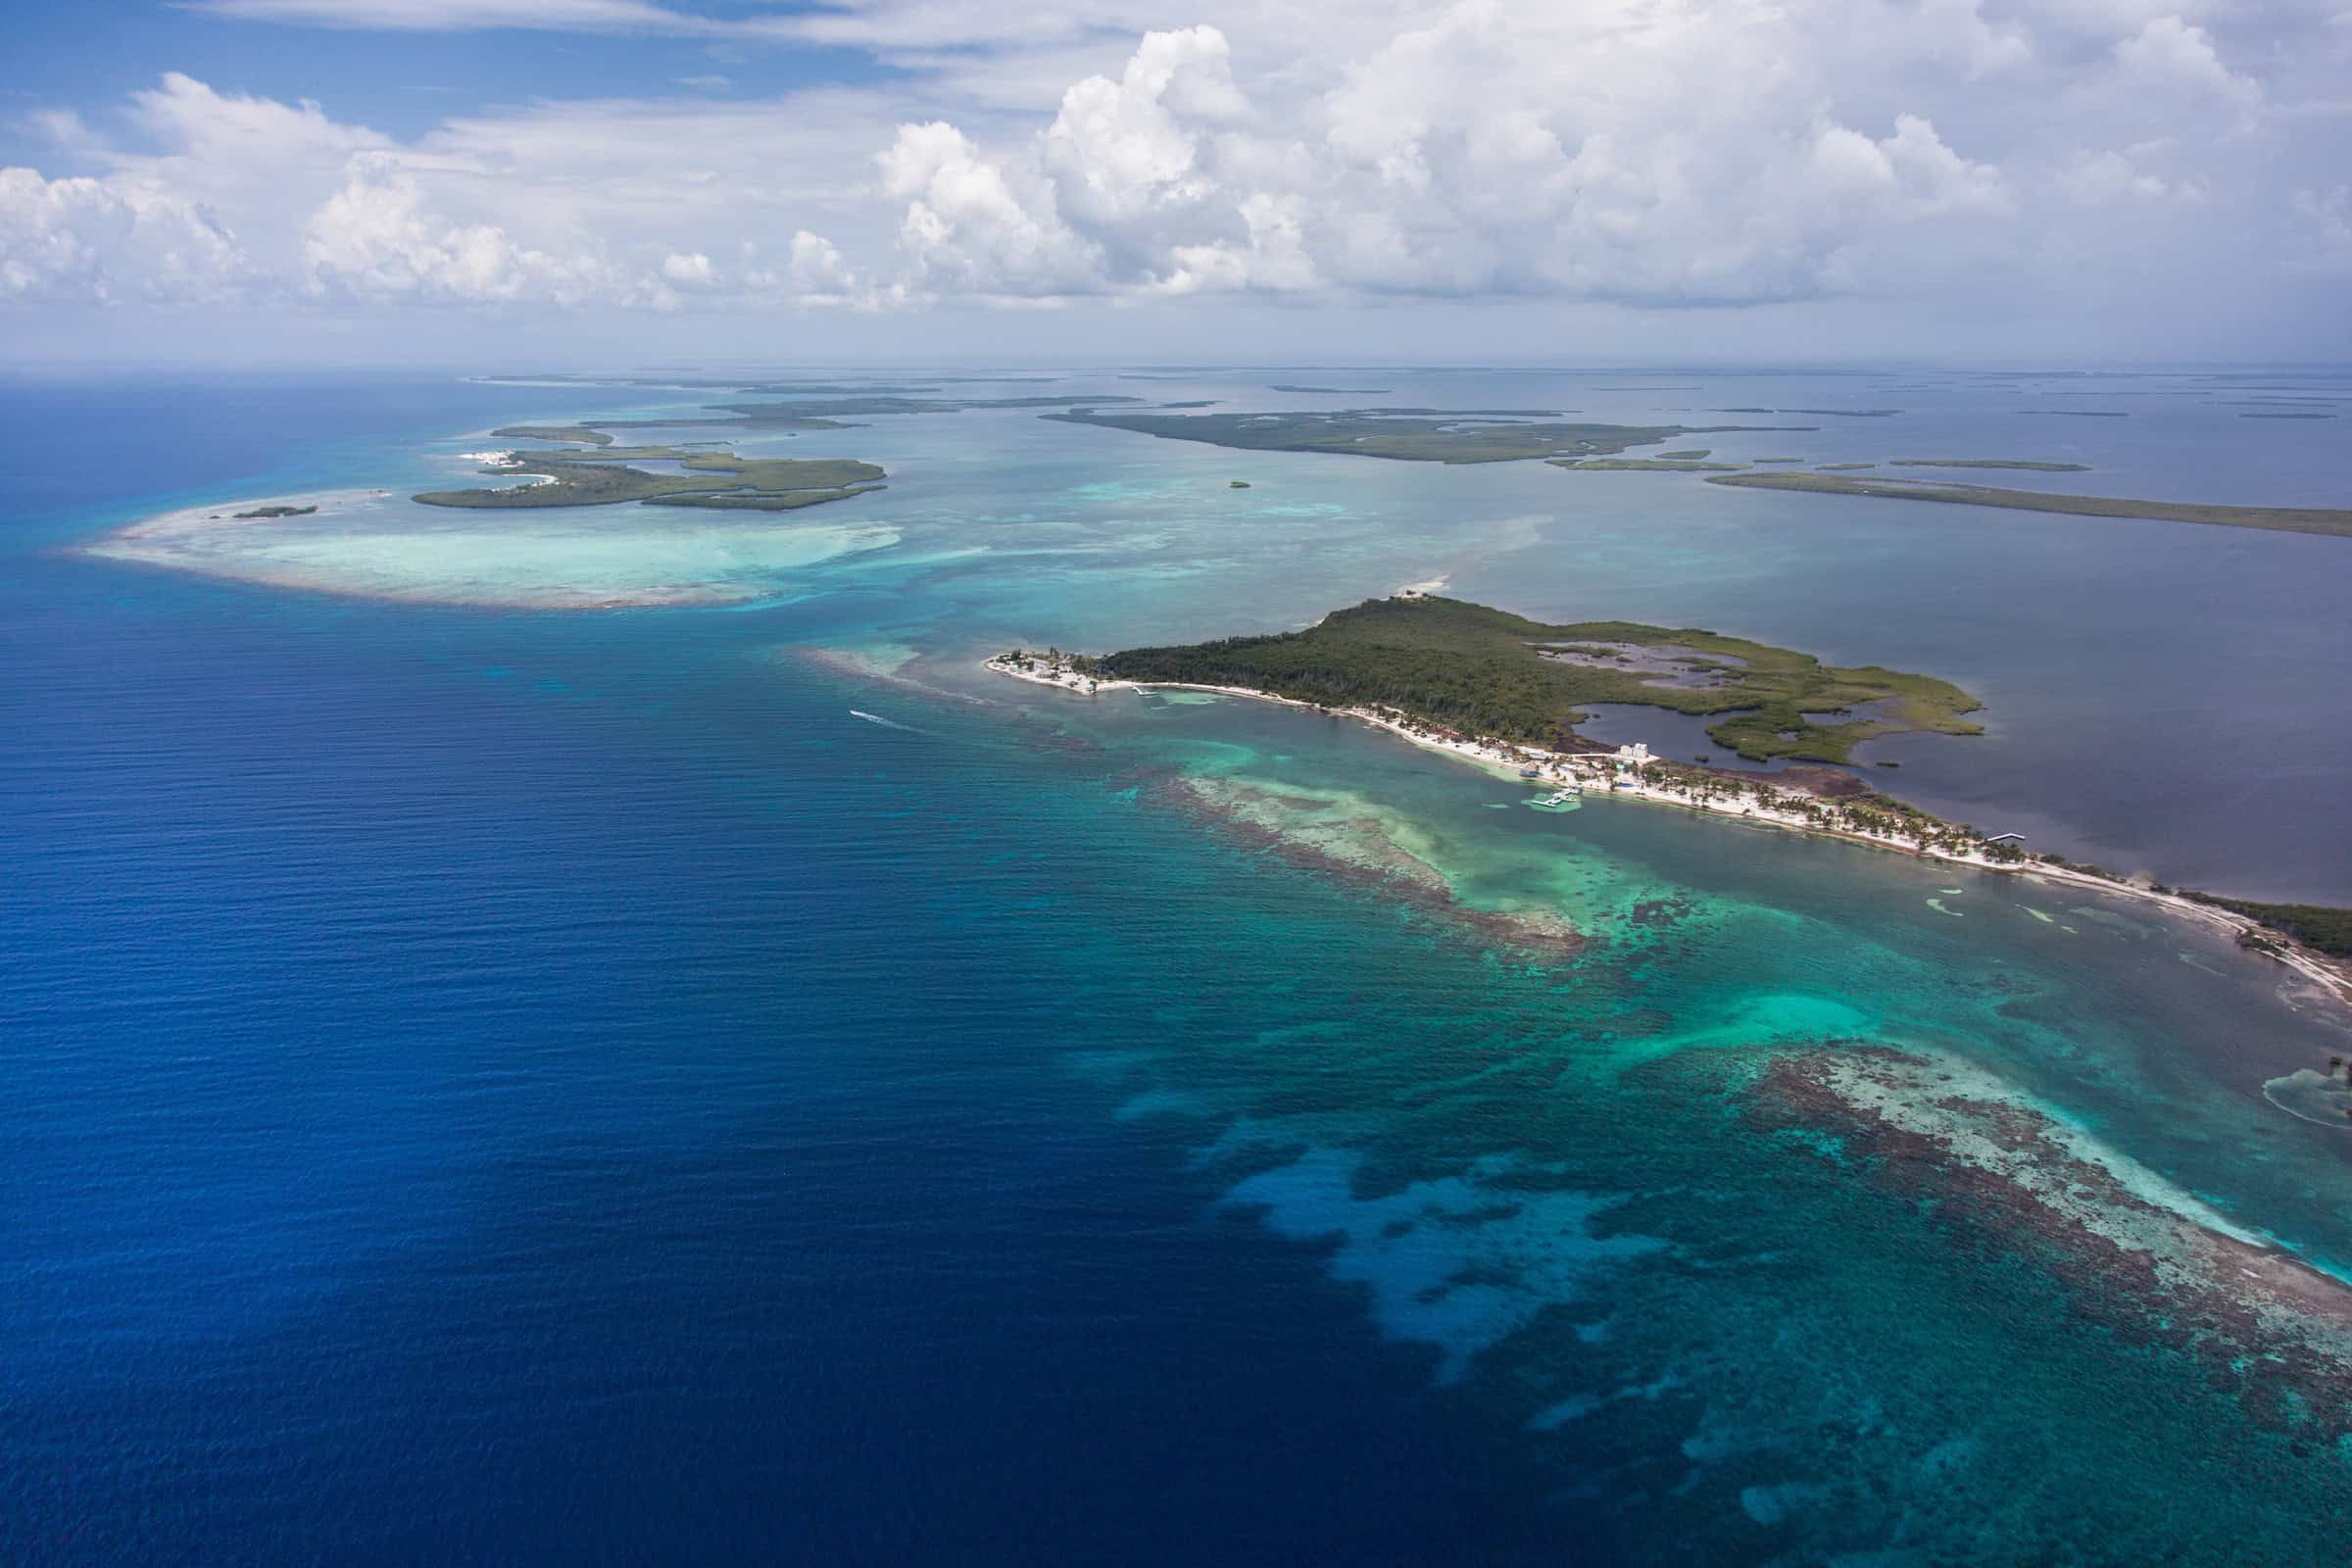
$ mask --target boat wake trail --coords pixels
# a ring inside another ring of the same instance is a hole
[[[851,715],[870,723],[889,729],[913,734],[923,734],[924,732],[912,726],[902,724],[885,717],[858,710],[850,710]]]

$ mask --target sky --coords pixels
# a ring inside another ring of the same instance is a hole
[[[1753,362],[2139,363],[2352,359],[2352,0],[840,0],[787,5],[657,0],[86,0],[73,7],[10,5],[0,69],[0,364],[439,364],[556,368],[678,362],[850,363]]]

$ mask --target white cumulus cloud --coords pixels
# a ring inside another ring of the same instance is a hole
[[[988,295],[1034,296],[1093,291],[1101,278],[1098,250],[1062,222],[1053,183],[1016,165],[987,158],[958,128],[943,122],[900,125],[894,143],[879,159],[885,192],[907,201],[899,228],[901,243],[921,285]]]
[[[2175,14],[2148,21],[2136,33],[2116,45],[2116,58],[2134,80],[2152,90],[2202,95],[2249,108],[2263,97],[2259,83],[2230,70],[2221,59],[2206,28],[2187,24]]]
[[[1034,138],[986,152],[946,122],[906,128],[888,163],[890,192],[909,196],[901,238],[919,270],[984,294],[1133,288],[1157,294],[1334,287],[1375,293],[1538,293],[1638,301],[1775,299],[1851,286],[1877,248],[1905,245],[1921,223],[2000,217],[2011,209],[2001,172],[1948,145],[1927,117],[1897,113],[1877,136],[1824,115],[1822,83],[1789,75],[1762,10],[1728,25],[1641,26],[1646,9],[1628,5],[1540,13],[1467,0],[1356,61],[1328,93],[1267,112],[1235,84],[1229,40],[1213,26],[1147,34],[1117,78],[1092,75],[1066,90],[1054,120]],[[1746,70],[1767,87],[1788,76],[1788,89],[1694,95],[1699,75]],[[956,191],[965,217],[953,216],[933,185]]]
[[[337,116],[331,104],[241,94],[172,72],[119,105],[34,105],[24,120],[47,167],[0,175],[0,299],[88,302],[258,299],[378,316],[442,307],[647,308],[692,313],[1116,303],[1229,317],[1255,301],[1413,308],[1432,301],[1537,301],[1608,315],[1754,306],[1800,312],[1885,307],[1880,319],[2075,318],[2094,296],[2103,319],[2162,321],[2201,291],[2257,301],[2341,268],[2352,118],[2341,112],[2342,0],[1205,0],[1190,14],[1141,0],[1005,7],[986,0],[832,0],[822,7],[681,7],[653,0],[209,0],[215,16],[346,27],[664,32],[725,45],[730,78],[652,76],[645,95],[485,106],[396,136]],[[758,38],[826,43],[891,69],[763,96]]]
[[[233,235],[188,200],[131,182],[111,182],[89,177],[46,178],[29,168],[0,168],[0,298],[24,301],[78,300],[94,303],[139,298],[170,301],[211,300],[231,292],[243,279],[247,263]]]
[[[305,231],[304,257],[312,288],[318,292],[343,291],[362,297],[395,297],[453,302],[537,301],[576,305],[605,291],[612,279],[594,258],[562,259],[516,244],[499,225],[452,222],[427,211],[419,182],[389,154],[365,152],[351,159],[346,183],[314,214]]]

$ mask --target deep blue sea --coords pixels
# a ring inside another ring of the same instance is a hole
[[[680,394],[417,379],[208,380],[139,377],[0,384],[0,1560],[24,1563],[757,1560],[803,1562],[2322,1562],[2341,1544],[2347,1457],[2328,1411],[2289,1408],[2087,1299],[2085,1279],[1741,1109],[1740,1084],[1774,1050],[1885,1043],[1963,1060],[2097,1144],[2124,1178],[2340,1272],[2352,1255],[2343,1132],[2281,1113],[2261,1089],[2352,1037],[2258,959],[2132,906],[1607,801],[1544,817],[1496,782],[1328,719],[1219,703],[1115,710],[990,689],[969,659],[1011,638],[1076,643],[1285,624],[1428,571],[1533,612],[1604,612],[1557,584],[1605,579],[1628,617],[1703,622],[1992,687],[1995,761],[1905,764],[1966,798],[2180,865],[2246,868],[2247,891],[2345,892],[2341,620],[2352,542],[1986,514],[1975,547],[1903,509],[1619,484],[1613,476],[1456,470],[1198,448],[990,412],[802,438],[892,468],[854,551],[747,556],[741,540],[411,539],[272,558],[272,570],[365,572],[345,593],[90,558],[71,549],[139,516],[247,497],[422,482],[501,422],[611,413]],[[759,578],[729,604],[584,611],[514,604],[514,585],[564,558],[605,583],[652,551]],[[1532,963],[1357,873],[1385,856],[1477,910],[1561,909],[1597,940],[1571,964]],[[2251,734],[2275,738],[2286,780],[2232,813],[2198,785],[2175,814],[2161,748]],[[1983,595],[1925,616],[1896,603],[1919,580],[1985,584],[2039,564],[2079,586],[2066,664],[2036,606],[2002,639]],[[2234,473],[2283,503],[2330,492],[2239,451]],[[2189,604],[2212,607],[2192,648],[2159,636]],[[2114,724],[2152,663],[2177,679]],[[2320,733],[2278,740],[2275,715],[2297,703]]]

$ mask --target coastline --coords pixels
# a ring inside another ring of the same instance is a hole
[[[1186,683],[1095,678],[1076,673],[1064,665],[1045,670],[1016,667],[1002,655],[982,662],[990,673],[1073,695],[1092,697],[1122,691],[1198,691],[1269,703],[1354,720],[1528,788],[1556,788],[1571,781],[1599,795],[1637,799],[1821,838],[1835,839],[1930,860],[2066,885],[2150,903],[2180,917],[2196,920],[2252,946],[2319,987],[2336,1004],[2352,1009],[2352,971],[2259,921],[2174,892],[2106,878],[2069,866],[2029,859],[2007,862],[1968,850],[1949,850],[1857,827],[1830,825],[1773,803],[1771,798],[1818,799],[1807,792],[1762,786],[1770,795],[1762,800],[1744,791],[1721,798],[1645,778],[1646,766],[1673,763],[1654,757],[1635,765],[1620,765],[1620,752],[1571,754],[1446,737],[1415,728],[1400,716],[1362,708],[1331,708],[1252,688]],[[1540,770],[1532,779],[1521,771],[1532,764]]]

